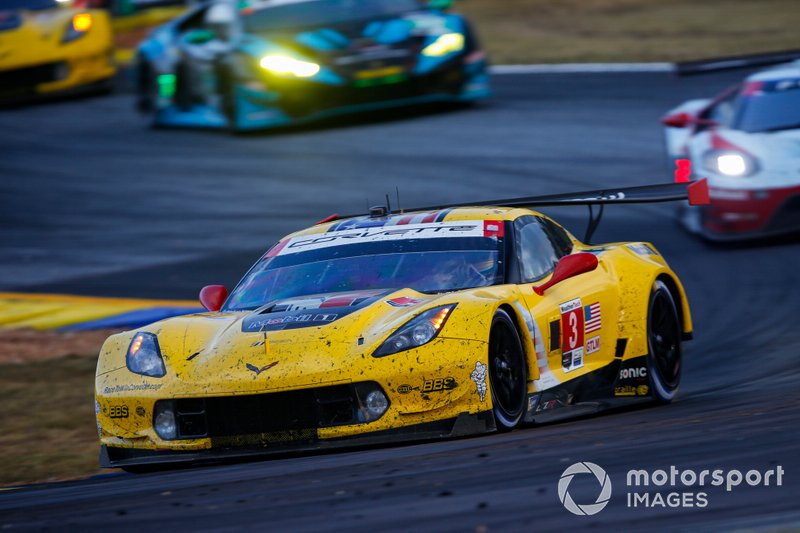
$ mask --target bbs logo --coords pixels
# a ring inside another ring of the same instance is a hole
[[[109,418],[128,418],[129,414],[128,406],[124,405],[118,405],[114,406],[109,406]]]
[[[455,379],[451,377],[445,378],[439,378],[430,380],[426,380],[423,385],[422,392],[435,392],[449,390],[456,388],[457,384]]]

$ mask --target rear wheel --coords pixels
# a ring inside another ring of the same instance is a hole
[[[681,327],[676,305],[672,295],[666,285],[660,281],[656,281],[653,286],[650,298],[648,312],[648,327],[647,332],[649,352],[648,359],[648,373],[652,391],[652,395],[658,402],[668,403],[675,397],[680,383],[682,361],[681,338]]]
[[[524,352],[520,338],[514,323],[508,314],[502,310],[498,310],[492,322],[489,343],[489,375],[494,416],[499,431],[509,431],[518,425],[525,411],[527,400],[527,373]]]

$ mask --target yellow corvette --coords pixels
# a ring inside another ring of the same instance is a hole
[[[110,337],[101,349],[96,376],[96,410],[103,466],[138,470],[150,464],[388,441],[426,439],[510,429],[522,425],[640,400],[670,401],[680,386],[681,343],[693,334],[690,310],[681,282],[658,251],[647,242],[587,245],[530,206],[619,203],[687,198],[686,185],[673,185],[492,202],[470,207],[445,206],[400,214],[376,207],[369,215],[325,221],[280,240],[251,269],[230,295],[221,285],[204,287],[199,298],[209,312],[169,319]],[[690,198],[708,201],[704,181],[690,186]]]
[[[1,0],[0,5],[0,99],[13,99],[68,90],[107,82],[117,72],[113,57],[113,46],[111,26],[108,14],[102,10],[81,10],[61,5],[55,0]]]

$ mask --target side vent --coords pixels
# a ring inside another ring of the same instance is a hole
[[[550,346],[549,351],[554,351],[560,348],[560,320],[555,320],[550,322]]]
[[[621,358],[624,356],[627,343],[627,339],[623,338],[617,340],[616,350],[615,355],[616,358]]]

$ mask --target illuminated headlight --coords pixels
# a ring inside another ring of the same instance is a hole
[[[68,23],[63,37],[62,42],[66,43],[79,38],[87,33],[93,25],[93,16],[89,13],[78,13],[73,16]]]
[[[389,337],[374,353],[374,357],[381,357],[421,346],[429,342],[435,338],[443,327],[456,304],[451,304],[431,309],[422,313],[405,324]]]
[[[299,77],[309,77],[313,76],[319,72],[320,68],[318,64],[299,60],[283,55],[269,55],[264,57],[260,61],[260,66],[265,69],[274,73]]]
[[[743,177],[753,175],[758,169],[758,165],[755,159],[747,154],[727,151],[718,151],[714,150],[705,154],[704,159],[704,167],[709,170],[726,176],[735,177]]]
[[[435,41],[426,46],[422,51],[422,55],[433,57],[439,57],[463,50],[465,43],[464,35],[460,33],[447,33],[437,37]]]
[[[156,403],[154,411],[154,420],[153,424],[156,432],[163,440],[174,440],[177,436],[177,425],[173,401],[160,401]]]
[[[129,346],[126,358],[126,362],[128,369],[132,372],[143,375],[154,377],[163,377],[166,373],[164,362],[159,347],[156,335],[146,332],[139,332],[133,338]]]

